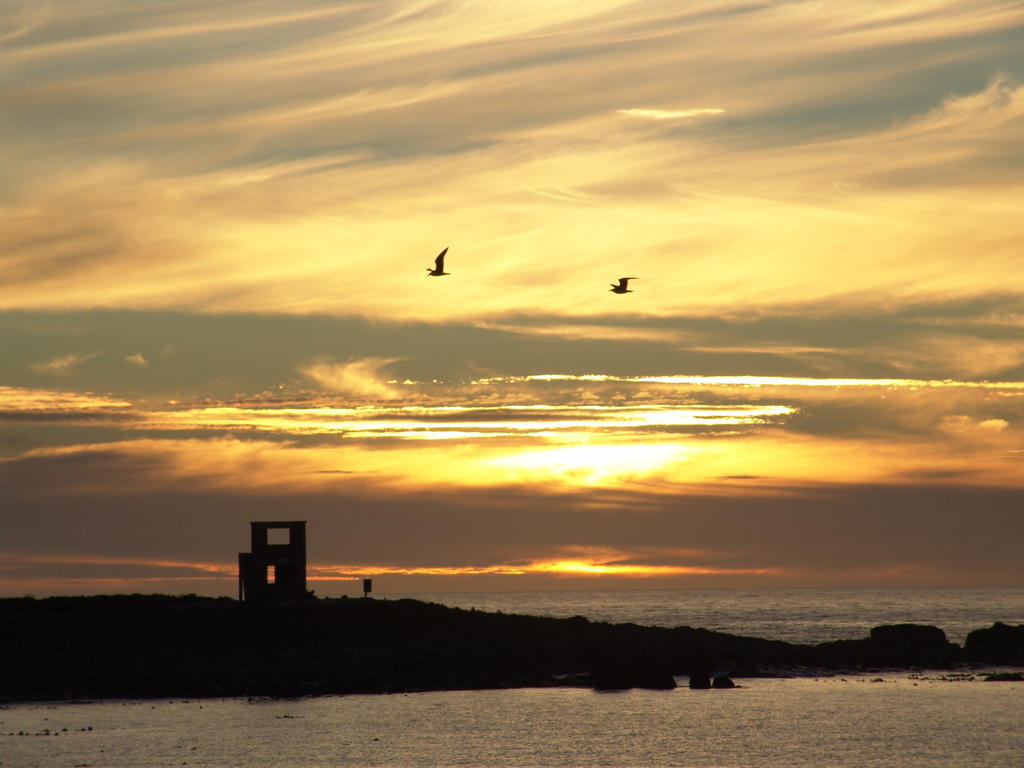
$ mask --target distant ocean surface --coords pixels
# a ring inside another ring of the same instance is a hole
[[[591,620],[667,627],[688,626],[741,635],[806,644],[866,637],[872,627],[883,624],[904,623],[930,624],[945,630],[948,640],[962,644],[969,631],[999,622],[1024,625],[1024,587],[1018,588],[888,588],[778,589],[634,590],[385,594],[376,596],[381,599],[407,597],[467,609],[557,617],[583,616]]]
[[[281,700],[232,699],[34,703],[0,706],[0,768],[162,768],[173,765],[212,768],[362,768],[810,768],[1020,768],[1024,763],[1024,682],[984,682],[981,673],[880,673],[826,678],[742,679],[735,690],[689,690],[684,679],[676,690],[601,693],[579,688],[462,691]],[[466,608],[665,626],[685,625],[804,643],[865,636],[873,625],[911,621],[937,625],[959,643],[969,630],[996,622],[1024,623],[1024,589],[936,589],[724,590],[417,594],[410,597]],[[377,599],[395,599],[405,595],[378,594]]]

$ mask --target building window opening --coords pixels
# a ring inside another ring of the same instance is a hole
[[[267,584],[275,584],[277,581],[277,566],[272,564],[267,566]]]
[[[267,543],[270,545],[290,545],[290,534],[291,532],[289,528],[271,528],[267,530]]]

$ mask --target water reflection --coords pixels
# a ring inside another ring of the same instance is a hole
[[[111,768],[181,765],[264,768],[282,766],[468,766],[556,768],[722,766],[741,768],[859,768],[867,762],[886,768],[934,768],[938,766],[1017,767],[1024,747],[1024,689],[1021,685],[947,681],[933,678],[870,675],[820,679],[740,679],[742,687],[727,691],[693,691],[684,686],[672,691],[634,690],[605,695],[585,689],[529,689],[314,698],[299,700],[249,700],[241,699],[8,706],[3,713],[4,760],[25,768],[60,765],[102,765]]]

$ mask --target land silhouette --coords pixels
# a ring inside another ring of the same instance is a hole
[[[586,686],[598,689],[673,688],[676,676],[689,676],[692,684],[727,668],[731,677],[775,676],[913,668],[947,669],[963,665],[1024,665],[1024,627],[999,624],[970,633],[963,647],[948,642],[941,628],[910,624],[876,627],[868,638],[804,645],[727,634],[691,627],[664,628],[588,621],[585,617],[551,618],[460,609],[408,599],[384,600],[369,598],[313,599],[299,602],[248,604],[226,598],[154,595],[0,599],[0,699],[7,702],[43,700],[237,696],[268,697],[551,686]]]

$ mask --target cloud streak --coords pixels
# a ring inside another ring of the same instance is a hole
[[[715,108],[698,108],[679,110],[669,110],[642,108],[616,109],[617,114],[653,120],[664,120],[714,116],[724,114],[726,110]]]
[[[61,356],[45,362],[37,363],[32,365],[33,370],[41,373],[50,374],[58,376],[65,376],[71,374],[73,370],[97,355],[98,353],[83,354],[73,353],[72,354]]]

